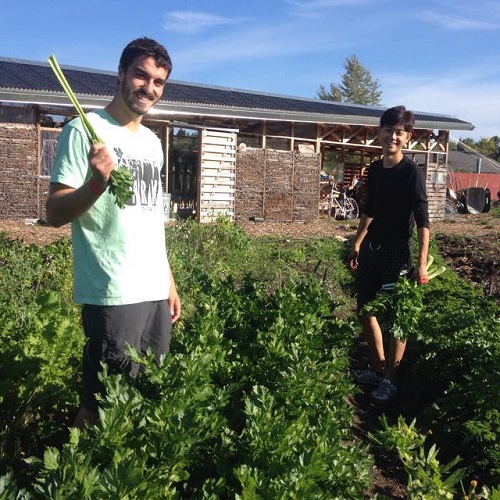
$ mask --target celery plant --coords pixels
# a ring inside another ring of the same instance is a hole
[[[412,280],[406,275],[400,277],[396,283],[388,285],[384,285],[382,289],[375,299],[364,305],[360,314],[371,316],[389,316],[389,331],[395,337],[403,341],[407,340],[410,336],[416,333],[419,320],[424,307],[423,297],[426,286],[419,285],[416,280]],[[429,280],[434,279],[445,271],[446,267],[433,265],[434,258],[430,256],[427,263],[428,276]]]

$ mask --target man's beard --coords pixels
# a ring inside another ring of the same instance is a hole
[[[139,89],[134,91],[127,85],[122,85],[122,97],[128,109],[137,115],[142,116],[146,115],[151,108],[158,100],[153,95],[146,93],[143,89]],[[146,103],[141,103],[136,100],[145,97],[149,101]]]

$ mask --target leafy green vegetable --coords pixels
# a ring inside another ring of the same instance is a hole
[[[434,443],[428,450],[423,446],[428,436],[417,431],[415,419],[408,425],[402,416],[398,417],[397,425],[389,425],[386,415],[380,416],[381,429],[374,433],[368,432],[369,439],[379,446],[389,451],[396,452],[403,465],[408,477],[407,498],[436,498],[449,499],[456,498],[454,494],[460,481],[464,478],[465,473],[463,469],[454,468],[461,460],[458,456],[446,464],[441,464],[438,458],[438,449]]]
[[[47,247],[27,246],[0,233],[0,465],[0,498],[319,498],[362,498],[373,479],[371,453],[353,434],[352,382],[348,375],[351,349],[359,327],[341,290],[351,290],[352,277],[343,264],[347,248],[334,238],[289,239],[247,237],[241,228],[227,221],[200,225],[189,219],[166,227],[174,267],[183,277],[179,284],[185,312],[176,324],[170,351],[160,368],[149,357],[139,378],[128,382],[124,376],[105,374],[108,389],[100,427],[91,433],[70,428],[79,399],[81,354],[84,342],[79,309],[72,301],[71,241],[65,239]],[[486,488],[483,484],[500,485],[500,408],[496,391],[500,383],[500,307],[496,301],[449,270],[440,279],[419,287],[425,307],[418,323],[418,342],[413,342],[399,376],[408,396],[391,413],[374,446],[389,444],[394,451],[408,450],[408,498],[447,498],[433,490],[445,481],[458,498],[500,498],[499,487]],[[467,474],[463,487],[450,483],[447,462],[459,454]],[[336,270],[325,277],[319,264]],[[406,424],[397,422],[398,411],[404,412]],[[299,276],[309,276],[316,284],[303,283]],[[441,449],[446,461],[437,460],[436,449]],[[410,423],[418,409],[418,424]]]
[[[48,60],[49,64],[54,72],[61,85],[75,108],[82,122],[86,134],[90,144],[102,143],[103,142],[98,136],[87,117],[71,87],[57,61],[55,56],[51,55]],[[133,183],[133,178],[131,172],[127,169],[123,167],[122,168],[113,170],[110,175],[109,190],[115,197],[115,203],[119,208],[123,208],[134,193],[132,189]]]
[[[375,299],[364,305],[361,311],[361,315],[386,317],[389,324],[389,331],[396,338],[403,341],[407,340],[411,336],[417,334],[419,320],[424,309],[424,303],[423,299],[425,292],[425,286],[421,286],[415,281],[411,279],[406,275],[400,277],[395,284],[384,285]],[[443,273],[447,269],[443,266],[433,266],[434,257],[430,256],[427,264],[427,268],[429,280],[433,279]]]
[[[132,175],[128,169],[122,166],[121,168],[112,170],[110,176],[111,181],[109,185],[109,190],[115,197],[115,203],[119,208],[123,208],[133,194],[132,186],[134,181]]]

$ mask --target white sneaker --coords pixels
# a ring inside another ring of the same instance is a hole
[[[372,391],[371,396],[373,400],[379,403],[388,403],[395,399],[398,394],[398,390],[395,384],[385,377],[380,383],[376,389]]]

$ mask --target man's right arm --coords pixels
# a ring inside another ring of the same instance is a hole
[[[105,188],[99,192],[95,184],[91,184],[89,181],[77,189],[58,183],[50,183],[49,194],[46,203],[46,214],[47,220],[52,226],[59,227],[68,223],[76,219],[85,213],[95,202],[100,196],[104,192]]]
[[[50,185],[48,198],[46,202],[46,211],[47,221],[55,227],[59,227],[76,219],[87,212],[105,190],[109,180],[109,176],[114,167],[114,162],[104,144],[93,144],[89,153],[89,162],[92,172],[91,179],[77,189],[60,183],[51,183]]]

